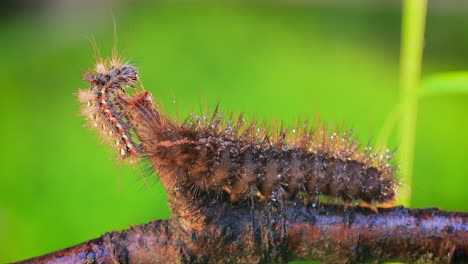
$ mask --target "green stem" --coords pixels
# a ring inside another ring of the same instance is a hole
[[[401,188],[399,202],[406,206],[410,206],[412,175],[414,156],[415,140],[418,104],[418,94],[420,83],[421,68],[424,40],[424,34],[427,4],[427,0],[405,0],[403,8],[402,38],[401,51],[400,94],[401,92],[402,116],[400,126],[400,157],[401,171],[403,187]]]

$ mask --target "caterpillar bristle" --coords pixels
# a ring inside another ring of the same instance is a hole
[[[149,91],[135,91],[131,95],[125,90],[139,80],[136,68],[115,59],[110,61],[98,63],[93,71],[85,75],[85,79],[92,85],[88,91],[79,91],[79,100],[84,104],[82,114],[88,118],[89,123],[97,126],[104,138],[112,142],[116,141],[123,158],[148,159],[158,173],[166,189],[171,193],[178,192],[195,198],[202,194],[221,197],[224,192],[233,202],[258,196],[260,200],[283,199],[296,199],[302,201],[315,201],[324,195],[334,199],[342,200],[347,205],[358,202],[387,204],[394,202],[397,188],[394,167],[391,163],[392,154],[387,151],[380,155],[369,146],[364,148],[354,138],[352,130],[340,129],[329,130],[319,121],[315,127],[310,127],[309,122],[297,123],[290,129],[286,129],[282,122],[271,126],[261,125],[256,121],[247,122],[242,115],[224,114],[217,104],[214,110],[200,115],[193,114],[182,123],[175,121],[163,114]],[[137,135],[140,144],[135,144],[130,129]]]

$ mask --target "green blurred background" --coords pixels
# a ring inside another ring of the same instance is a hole
[[[248,113],[249,117],[264,120],[285,120],[287,124],[297,119],[314,118],[318,110],[324,122],[332,125],[344,123],[356,130],[359,138],[365,143],[376,138],[387,117],[398,100],[401,9],[400,2],[380,1],[284,1],[247,3],[239,2],[224,3],[206,2],[165,3],[121,2],[112,6],[92,1],[46,1],[41,5],[33,1],[26,1],[24,6],[17,3],[0,12],[0,114],[2,147],[0,163],[0,263],[32,257],[73,245],[98,236],[108,231],[128,228],[130,224],[137,224],[170,216],[164,191],[159,182],[153,180],[150,188],[145,185],[138,171],[116,163],[114,151],[98,142],[98,137],[84,126],[75,96],[78,88],[87,88],[81,76],[94,62],[90,38],[94,37],[101,48],[102,55],[109,56],[113,43],[113,15],[117,23],[119,51],[139,67],[145,87],[166,105],[168,112],[183,117],[205,105],[213,106],[220,99],[222,110]],[[412,207],[439,207],[443,209],[468,211],[468,132],[468,97],[453,95],[423,98],[420,102],[417,127]],[[429,4],[423,71],[423,77],[438,72],[468,70],[468,7],[434,1]],[[398,148],[397,138],[393,134],[388,147]]]

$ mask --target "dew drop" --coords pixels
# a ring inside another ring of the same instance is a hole
[[[233,154],[235,156],[239,154],[239,151],[236,149],[238,148],[232,147],[230,149],[231,154]]]

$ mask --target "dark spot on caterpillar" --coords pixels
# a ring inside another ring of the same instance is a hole
[[[132,95],[127,94],[123,87],[133,85],[138,79],[138,73],[135,67],[111,62],[107,64],[98,65],[92,79],[90,91],[98,96],[104,90],[105,100],[113,116],[104,123],[112,125],[126,148],[122,149],[129,156],[144,155],[154,166],[167,190],[182,193],[188,197],[198,197],[201,193],[212,194],[214,198],[226,193],[233,202],[258,196],[263,201],[282,199],[294,199],[317,200],[323,195],[348,202],[389,203],[395,200],[397,185],[394,176],[395,172],[390,162],[392,155],[388,153],[376,153],[369,147],[362,149],[357,141],[353,140],[351,131],[328,131],[320,124],[311,129],[307,123],[291,130],[280,128],[278,133],[272,133],[273,129],[245,122],[243,117],[227,118],[216,109],[212,114],[200,116],[194,115],[183,123],[177,122],[163,115],[148,91],[136,92]],[[131,137],[130,129],[134,130],[142,145],[135,145]],[[106,79],[106,85],[97,85],[94,80]],[[99,106],[94,114],[102,114]]]
[[[450,225],[446,225],[448,226],[445,226],[445,231],[450,234],[454,231],[454,227]]]
[[[128,84],[130,84],[137,81],[138,80],[138,76],[137,72],[135,68],[130,66],[125,66],[120,69],[119,73],[121,80]]]

